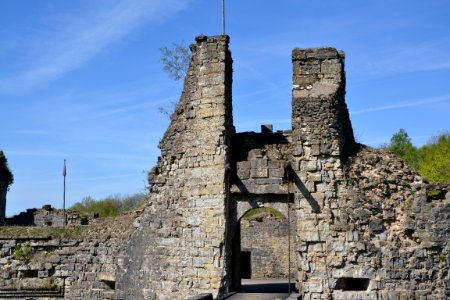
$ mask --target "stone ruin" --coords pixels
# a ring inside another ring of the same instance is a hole
[[[241,220],[247,211],[257,208],[275,209],[288,218],[291,241],[291,267],[301,299],[450,299],[450,190],[448,184],[430,184],[400,159],[383,149],[372,149],[355,142],[345,99],[344,53],[332,48],[293,49],[292,130],[274,131],[266,124],[260,133],[250,132],[236,133],[233,125],[232,108],[232,62],[228,36],[199,36],[191,47],[192,57],[179,104],[171,117],[171,122],[160,144],[161,156],[149,175],[150,191],[148,205],[134,223],[136,229],[126,234],[99,241],[86,240],[75,242],[32,241],[34,246],[52,250],[52,263],[27,267],[37,274],[59,284],[58,293],[69,299],[185,299],[203,293],[212,293],[217,299],[241,288],[242,267],[241,229],[249,225]],[[4,287],[20,281],[18,266],[8,255],[21,241],[11,238],[2,242],[0,263],[5,271],[0,283],[0,298]],[[288,251],[286,242],[279,243]]]
[[[228,36],[199,36],[191,47],[192,57],[180,102],[171,118],[171,123],[160,144],[161,156],[149,176],[151,191],[149,202],[138,227],[128,243],[117,273],[117,296],[124,299],[172,299],[209,291],[219,297],[240,288],[240,219],[247,210],[257,207],[271,207],[289,216],[293,221],[295,256],[293,261],[297,286],[303,299],[442,299],[450,297],[449,265],[450,197],[447,186],[439,187],[441,197],[430,199],[427,194],[433,187],[400,159],[385,150],[372,149],[355,142],[345,99],[344,53],[332,48],[294,49],[292,53],[293,71],[292,104],[292,130],[272,132],[270,126],[264,126],[261,133],[248,132],[236,133],[233,126],[232,109],[232,62]]]
[[[20,213],[9,218],[5,218],[6,225],[11,226],[27,226],[50,227],[62,227],[66,225],[72,226],[73,225],[85,225],[92,224],[99,217],[98,214],[92,213],[80,213],[67,210],[57,209],[48,204],[45,204],[40,209],[32,208]]]

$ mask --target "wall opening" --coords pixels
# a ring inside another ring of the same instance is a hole
[[[20,270],[18,276],[20,278],[37,278],[38,276],[38,270]]]
[[[336,289],[339,289],[345,291],[367,291],[368,287],[369,287],[370,279],[366,278],[356,278],[347,277],[343,278],[339,278],[336,285]]]
[[[241,278],[244,279],[251,279],[251,252],[249,251],[241,251]]]
[[[255,292],[256,293],[288,292],[289,288],[289,271],[291,274],[291,290],[295,290],[295,251],[288,252],[288,246],[289,239],[292,239],[296,229],[290,227],[287,217],[279,211],[269,207],[258,207],[248,210],[237,222],[233,236],[232,257],[233,290],[241,291],[249,293]],[[289,268],[290,258],[292,262]]]

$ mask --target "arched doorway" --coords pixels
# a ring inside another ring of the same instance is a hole
[[[265,293],[263,292],[287,292],[293,290],[295,285],[295,251],[293,246],[295,237],[295,223],[293,218],[289,218],[288,210],[285,201],[283,213],[273,207],[280,208],[280,202],[271,202],[275,205],[258,206],[248,209],[244,212],[238,213],[238,217],[233,238],[233,248],[232,252],[233,260],[233,289],[237,291]],[[289,281],[291,284],[289,289]]]

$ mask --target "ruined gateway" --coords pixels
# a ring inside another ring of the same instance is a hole
[[[427,185],[421,177],[395,156],[385,151],[372,149],[355,143],[345,99],[344,53],[332,48],[293,49],[292,130],[272,133],[269,127],[259,133],[236,133],[233,128],[232,107],[232,59],[228,46],[229,36],[199,36],[191,47],[192,58],[179,105],[171,118],[171,123],[160,144],[161,156],[149,176],[151,187],[150,201],[138,228],[129,242],[125,257],[116,274],[118,296],[127,299],[174,299],[209,291],[218,297],[240,287],[238,221],[246,211],[255,207],[273,207],[286,214],[288,209],[295,222],[295,264],[297,287],[304,299],[450,299],[449,265],[450,201],[447,186],[440,200],[427,200]]]
[[[450,245],[450,194],[448,185],[429,184],[401,160],[385,150],[372,149],[356,143],[345,101],[344,53],[332,48],[294,49],[292,53],[293,71],[292,104],[292,130],[272,132],[270,126],[265,126],[261,133],[248,132],[236,133],[233,126],[232,107],[232,63],[228,36],[199,36],[191,47],[192,57],[180,102],[171,118],[171,122],[160,144],[161,156],[149,175],[150,189],[148,206],[134,223],[137,228],[127,239],[112,239],[99,243],[88,241],[76,245],[76,259],[56,260],[56,264],[67,264],[66,273],[56,271],[52,276],[65,277],[65,299],[183,299],[203,293],[211,293],[218,298],[240,288],[240,219],[248,210],[258,207],[270,207],[288,215],[292,223],[294,255],[291,259],[297,287],[302,299],[450,299]]]

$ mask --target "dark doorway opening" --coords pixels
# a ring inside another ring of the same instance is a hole
[[[241,278],[244,279],[251,279],[251,252],[249,251],[241,251]]]
[[[339,278],[337,282],[336,289],[340,289],[346,291],[365,291],[368,289],[370,281],[368,278],[355,278],[347,277],[345,278]]]

